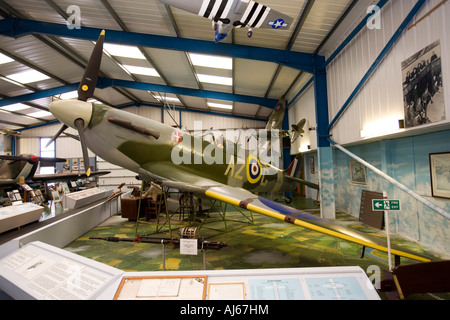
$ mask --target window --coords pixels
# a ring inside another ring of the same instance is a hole
[[[52,138],[41,138],[40,141],[40,157],[52,158],[56,158],[55,141],[53,141],[47,148],[46,146],[51,139]],[[51,163],[47,163],[44,165],[47,165],[44,167],[40,166],[39,174],[54,174],[55,172],[55,164],[51,165],[53,166],[47,166]]]

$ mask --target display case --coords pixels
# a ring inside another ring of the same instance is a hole
[[[112,195],[112,190],[106,190],[98,188],[93,188],[80,191],[67,194],[64,194],[63,199],[63,207],[68,209],[72,209],[79,208],[92,203],[99,200],[107,198],[111,193]]]
[[[32,222],[39,221],[40,218],[44,209],[44,208],[38,205],[31,203],[26,203],[5,207],[0,208],[0,233],[13,229],[17,228]]]

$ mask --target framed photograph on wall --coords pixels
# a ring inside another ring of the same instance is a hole
[[[352,183],[359,184],[366,184],[366,167],[357,161],[355,160],[350,160],[349,164],[350,166],[350,179]]]
[[[430,162],[431,184],[432,191],[432,195],[435,197],[450,198],[450,152],[448,153],[429,154]]]
[[[405,128],[410,128],[441,121],[446,119],[442,73],[441,47],[439,39],[402,62],[403,92],[405,122]]]

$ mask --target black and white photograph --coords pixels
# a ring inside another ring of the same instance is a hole
[[[415,54],[402,63],[402,69],[404,100],[405,127],[410,128],[441,121],[446,119],[442,77],[442,71],[441,50],[440,41],[436,41]]]

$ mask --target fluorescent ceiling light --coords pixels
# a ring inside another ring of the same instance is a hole
[[[2,110],[13,111],[17,111],[27,109],[31,107],[29,106],[24,104],[18,103],[16,104],[9,105],[7,106],[1,107]]]
[[[50,79],[48,76],[38,71],[34,70],[28,70],[30,71],[26,71],[10,75],[6,77],[17,82],[24,84],[41,81],[43,80]]]
[[[163,96],[158,94],[153,96],[155,97],[155,98],[161,102],[176,102],[180,103],[181,102],[177,97],[173,97]],[[152,94],[151,91],[150,93]]]
[[[45,111],[37,111],[39,112],[36,112],[32,113],[26,115],[28,116],[38,118],[44,118],[42,117],[52,116],[52,113]]]
[[[0,64],[3,64],[14,61],[13,59],[5,55],[0,53]]]
[[[232,58],[215,56],[190,53],[190,57],[193,64],[197,66],[201,66],[205,67],[216,68],[231,70],[232,70],[233,66],[233,62]]]
[[[111,55],[116,56],[124,57],[128,58],[141,59],[145,60],[146,58],[145,57],[140,50],[136,47],[123,45],[111,44],[104,44],[104,50]]]
[[[226,77],[214,76],[210,75],[198,74],[199,81],[201,82],[217,84],[223,85],[232,86],[233,81],[232,78]]]
[[[123,65],[130,73],[135,74],[159,77],[159,75],[157,71],[153,68],[145,67],[134,66],[128,65]]]
[[[233,105],[225,104],[216,103],[208,102],[208,106],[215,108],[217,108],[231,110],[233,109]]]

